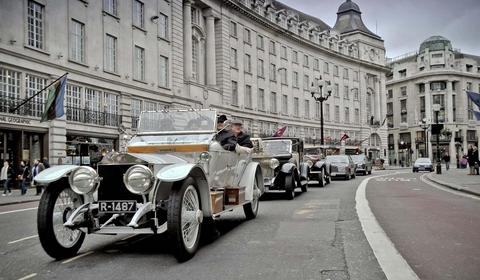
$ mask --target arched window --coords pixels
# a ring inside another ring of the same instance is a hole
[[[198,38],[194,36],[192,39],[192,76],[193,80],[198,81],[199,69],[199,57],[200,57],[199,53],[199,49],[200,43]]]

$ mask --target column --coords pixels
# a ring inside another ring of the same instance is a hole
[[[184,56],[184,76],[186,81],[190,81],[192,77],[192,27],[191,8],[192,0],[185,0],[183,8],[183,20],[184,26],[183,30],[184,38],[183,42],[184,50],[183,48]]]
[[[433,119],[432,114],[431,94],[429,86],[429,82],[425,83],[424,82],[425,92],[425,116],[427,123],[431,125],[435,120]],[[431,133],[431,126],[430,126],[427,132],[428,134],[428,148],[427,146],[429,156],[432,160],[432,143],[433,137]]]
[[[380,122],[380,125],[383,120],[382,118],[381,120],[381,113],[380,109],[381,109],[380,90],[380,79],[377,77],[375,77],[375,106],[374,104],[375,110],[375,120]]]
[[[453,113],[453,90],[452,81],[447,81],[447,93],[445,99],[446,97],[446,119],[445,123],[453,123],[454,118]]]
[[[215,46],[215,18],[211,10],[207,12],[206,23],[206,64],[207,74],[206,72],[207,80],[207,85],[216,85],[216,56],[215,51],[216,53]]]

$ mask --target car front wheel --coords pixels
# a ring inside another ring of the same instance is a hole
[[[253,198],[251,202],[244,205],[243,207],[245,215],[248,220],[253,219],[257,216],[261,191],[259,187],[259,185],[262,180],[262,178],[261,171],[257,170],[255,177],[253,189]]]
[[[40,199],[37,216],[37,225],[40,242],[47,254],[58,260],[68,258],[74,256],[80,248],[85,238],[85,233],[78,229],[71,229],[64,226],[65,222],[75,209],[82,205],[82,197],[68,187],[68,183],[65,182],[61,184],[53,184],[47,187]]]
[[[201,226],[203,219],[203,214],[200,207],[200,202],[197,185],[195,181],[192,177],[189,177],[183,181],[179,187],[175,186],[172,190],[169,200],[167,219],[168,233],[171,239],[175,257],[181,262],[188,260],[194,256],[198,248],[200,238]]]
[[[318,179],[318,186],[320,187],[324,187],[325,183],[324,185],[324,171],[323,171],[316,176],[318,176],[317,181]]]
[[[291,175],[287,175],[285,178],[285,195],[288,200],[292,200],[295,196],[296,181],[293,174]]]

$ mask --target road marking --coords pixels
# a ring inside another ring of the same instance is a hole
[[[35,210],[39,207],[32,207],[34,208],[29,208],[14,210],[2,212],[0,212],[0,215],[14,213],[26,211]]]
[[[18,279],[19,280],[24,280],[29,279],[33,277],[37,276],[37,273],[33,273],[31,274],[30,274]]]
[[[366,197],[366,186],[370,179],[385,176],[384,174],[364,179],[357,188],[355,199],[356,203],[356,210],[364,233],[384,273],[389,280],[418,280],[419,278],[410,266],[397,250],[392,242],[381,227],[376,219],[369,206],[369,203]]]
[[[74,261],[83,257],[84,257],[89,255],[95,252],[93,251],[90,251],[86,252],[82,254],[76,256],[66,260],[62,262],[62,264],[66,264]]]
[[[33,235],[31,236],[25,237],[20,239],[8,242],[8,244],[12,244],[26,240],[38,237],[38,235]]]
[[[451,188],[444,187],[428,180],[429,179],[425,179],[425,176],[429,175],[427,174],[423,174],[420,178],[422,182],[426,183],[427,184],[430,186],[449,193],[464,197],[471,198],[476,200],[480,200],[480,197],[479,197],[458,191],[450,189]]]

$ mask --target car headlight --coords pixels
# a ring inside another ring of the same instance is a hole
[[[199,156],[200,161],[202,161],[206,162],[210,160],[211,156],[208,152],[202,152]]]
[[[72,171],[69,177],[69,183],[71,188],[74,192],[82,195],[90,193],[94,191],[97,184],[99,180],[99,176],[93,168],[86,166],[82,166]]]
[[[271,159],[269,164],[271,169],[273,169],[277,168],[280,164],[280,163],[277,159],[273,158]]]
[[[313,161],[311,160],[307,160],[306,163],[309,167],[310,168],[312,168],[313,164]]]
[[[146,194],[150,190],[153,185],[154,178],[153,173],[149,168],[143,165],[135,165],[130,167],[124,175],[123,178],[124,183],[127,189],[132,193],[140,195]]]

